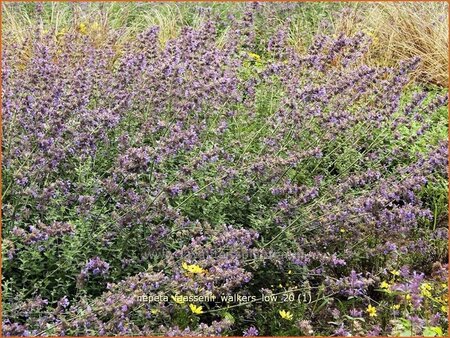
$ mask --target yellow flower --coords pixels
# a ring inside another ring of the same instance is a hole
[[[80,24],[78,28],[78,29],[81,34],[86,34],[87,32],[87,27],[85,23],[80,23]]]
[[[447,313],[447,306],[446,305],[442,305],[441,307],[441,311],[444,313]]]
[[[192,313],[197,314],[202,314],[203,312],[202,306],[197,306],[193,304],[189,304],[189,307],[192,312]]]
[[[390,307],[393,309],[396,310],[400,309],[400,304],[396,304]]]
[[[377,311],[375,307],[374,307],[370,304],[369,303],[367,310],[366,310],[368,313],[370,317],[376,317],[377,315]]]
[[[94,22],[91,27],[92,30],[95,31],[100,29],[100,26],[98,22]]]
[[[345,233],[347,231],[343,228],[341,228],[340,231],[341,233]]]
[[[185,262],[182,263],[182,268],[186,270],[188,272],[194,274],[200,274],[205,272],[207,270],[202,269],[200,266],[193,264],[195,265],[190,265]]]
[[[428,290],[428,291],[432,290],[432,288],[431,284],[430,284],[426,282],[424,283],[422,283],[420,287],[422,291],[423,290]]]
[[[401,275],[399,274],[401,273],[397,270],[392,270],[390,271],[392,275],[397,276]]]
[[[407,294],[405,298],[407,301],[411,301],[412,298],[410,294]]]
[[[152,308],[151,313],[155,315],[155,314],[159,313],[159,310],[157,309],[153,309]]]
[[[177,295],[172,295],[171,297],[175,302],[175,303],[179,304],[183,304],[185,303],[182,297],[183,296]]]
[[[293,318],[293,314],[288,311],[282,310],[280,310],[279,313],[281,317],[282,318],[288,320],[292,320]]]
[[[256,60],[260,60],[261,58],[259,55],[254,53],[248,52],[248,55],[254,59]]]
[[[66,28],[63,28],[56,33],[56,37],[59,38],[63,37],[68,31]]]
[[[390,284],[385,281],[384,281],[380,284],[380,288],[388,291],[390,290]]]
[[[421,295],[425,297],[432,297],[431,292],[432,287],[429,283],[425,282],[420,285]]]

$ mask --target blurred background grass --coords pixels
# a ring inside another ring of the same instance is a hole
[[[401,60],[418,55],[422,61],[415,75],[419,82],[447,87],[448,77],[448,11],[446,2],[368,3],[329,3],[325,2],[305,3],[264,3],[260,15],[274,14],[274,27],[262,27],[269,31],[289,20],[289,38],[292,45],[300,51],[305,51],[316,33],[323,33],[337,36],[343,34],[352,35],[361,30],[372,37],[373,43],[365,61],[370,64],[391,66]],[[147,3],[123,2],[99,3],[51,2],[31,3],[12,3],[4,2],[2,6],[3,39],[12,39],[20,43],[27,42],[32,35],[46,33],[54,34],[55,40],[70,31],[78,30],[84,34],[95,35],[97,41],[107,41],[106,36],[114,31],[119,37],[116,43],[121,44],[151,26],[160,26],[160,43],[163,44],[177,36],[184,25],[196,27],[202,22],[206,11],[213,19],[231,16],[240,17],[245,11],[246,3]]]

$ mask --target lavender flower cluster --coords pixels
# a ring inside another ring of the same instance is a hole
[[[364,56],[370,46],[370,38],[362,33],[351,36],[317,36],[306,54],[298,52],[289,44],[289,22],[278,26],[269,25],[271,14],[264,5],[250,4],[241,17],[217,18],[209,11],[200,11],[204,23],[198,28],[184,27],[179,35],[161,46],[158,27],[152,27],[123,44],[119,32],[110,32],[102,43],[84,31],[69,32],[57,36],[37,30],[33,39],[19,43],[6,39],[2,50],[3,186],[3,335],[35,336],[40,335],[213,335],[388,335],[397,333],[399,316],[414,321],[414,333],[420,335],[426,327],[447,327],[446,304],[436,289],[446,289],[447,225],[447,92],[413,87],[408,76],[420,62],[416,57],[391,68],[366,65]],[[249,295],[294,293],[304,302],[267,304],[258,301],[232,305],[220,300],[221,295],[238,294]],[[148,295],[214,295],[218,301],[199,304],[176,302],[139,302],[139,296]]]

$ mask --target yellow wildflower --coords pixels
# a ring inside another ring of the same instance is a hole
[[[340,232],[343,233],[347,232],[346,231],[344,228],[340,228]]]
[[[248,55],[251,57],[256,60],[260,60],[261,58],[259,55],[251,52],[248,52]]]
[[[377,315],[377,311],[375,307],[374,307],[370,304],[369,303],[367,310],[366,310],[368,313],[370,317],[376,317]]]
[[[442,305],[441,307],[441,311],[444,313],[447,313],[447,306],[446,305]]]
[[[98,22],[94,22],[91,27],[92,30],[95,31],[99,30],[100,28],[100,26]]]
[[[401,309],[400,308],[400,304],[394,304],[396,305],[392,305],[391,308],[395,310]]]
[[[86,34],[87,32],[87,27],[85,23],[80,23],[78,29],[81,34]]]
[[[202,306],[197,306],[193,304],[189,304],[189,307],[192,312],[192,313],[197,314],[202,314],[203,312]]]
[[[280,310],[279,313],[281,317],[282,318],[288,320],[292,320],[293,318],[293,314],[291,312],[283,310]]]
[[[399,274],[401,273],[397,270],[392,270],[390,271],[392,275],[397,276],[401,275]]]
[[[432,286],[430,284],[425,282],[420,285],[421,295],[425,297],[430,297],[432,296],[430,290],[431,292]]]
[[[390,291],[390,284],[385,281],[383,281],[382,283],[381,281],[380,288],[385,290]]]
[[[188,272],[194,274],[200,274],[205,272],[207,270],[202,269],[200,266],[193,264],[194,265],[190,265],[185,262],[182,263],[182,268]]]
[[[157,309],[153,309],[152,308],[151,313],[155,315],[155,314],[159,313],[159,310]]]
[[[56,35],[56,36],[58,39],[64,36],[68,31],[66,28],[63,28],[57,32]]]
[[[426,283],[422,283],[420,287],[421,289],[422,291],[422,289],[430,291],[431,289],[432,291],[432,287],[430,283],[424,282]]]

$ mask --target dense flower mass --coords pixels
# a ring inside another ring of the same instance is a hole
[[[152,27],[123,43],[118,32],[108,32],[106,42],[89,33],[93,23],[65,33],[36,30],[33,39],[20,42],[6,39],[2,47],[3,191],[3,335],[167,335],[171,336],[192,335],[422,335],[447,326],[447,91],[414,86],[409,75],[422,62],[416,57],[392,67],[370,66],[365,59],[372,38],[362,32],[351,36],[317,36],[306,53],[292,48],[287,21],[276,25],[275,15],[289,15],[290,5],[248,5],[241,17],[216,18],[208,8],[197,8],[202,25],[184,27],[177,36],[161,44],[159,27]]]

